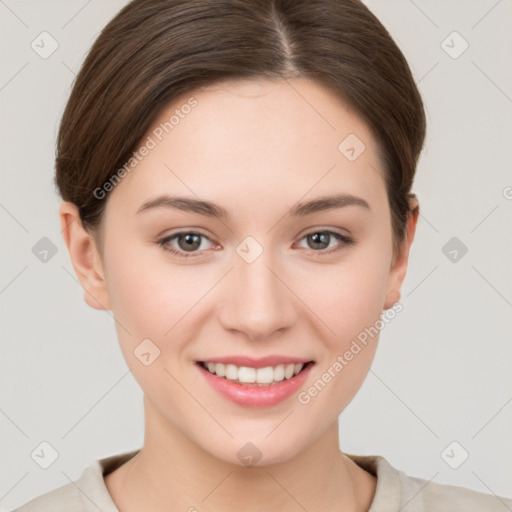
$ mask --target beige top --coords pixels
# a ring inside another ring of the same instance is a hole
[[[344,453],[361,467],[377,477],[377,487],[369,512],[504,512],[508,509],[512,511],[512,500],[475,491],[468,488],[437,483],[407,475],[391,466],[383,456],[363,456]],[[111,472],[135,455],[140,450],[134,450],[94,461],[92,465],[84,469],[80,478],[74,482],[67,484],[33,499],[11,512],[119,512],[106,487],[103,476]]]

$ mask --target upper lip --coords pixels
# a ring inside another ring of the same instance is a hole
[[[206,362],[228,364],[233,364],[239,367],[245,366],[243,367],[261,368],[273,366],[292,364],[305,364],[313,360],[304,358],[276,355],[272,355],[261,358],[254,358],[246,356],[231,356],[208,358],[202,360],[199,362]]]

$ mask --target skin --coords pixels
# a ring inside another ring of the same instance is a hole
[[[59,213],[72,264],[83,287],[85,300],[92,308],[112,310],[123,356],[144,393],[145,443],[138,455],[104,478],[108,489],[121,512],[187,510],[193,507],[201,511],[333,510],[367,511],[374,496],[377,479],[350,460],[339,448],[338,417],[362,386],[374,357],[379,336],[375,336],[308,404],[299,404],[296,394],[275,406],[260,409],[234,404],[212,389],[199,374],[194,362],[227,355],[264,356],[274,354],[302,357],[316,361],[301,391],[308,389],[365,328],[374,325],[382,311],[392,307],[399,299],[418,216],[418,209],[409,217],[405,239],[398,254],[393,255],[390,211],[376,141],[364,122],[327,89],[309,79],[297,78],[285,81],[232,81],[197,90],[192,95],[199,103],[109,194],[103,219],[101,252],[93,235],[82,228],[75,204],[62,202]],[[212,201],[229,210],[231,217],[225,221],[175,209],[157,208],[137,214],[137,208],[146,200],[164,192]],[[292,219],[287,212],[298,202],[336,193],[349,193],[367,200],[372,210],[353,205]],[[184,254],[200,254],[186,259],[169,253],[156,241],[187,229],[202,231],[201,246],[187,253],[185,243],[175,238],[167,244]],[[250,265],[236,253],[236,247],[249,235],[261,245],[263,253]],[[367,147],[355,161],[349,161],[337,147],[350,134],[355,134]],[[133,354],[137,346],[149,337],[161,353],[148,367]],[[319,247],[305,235],[329,230],[352,237],[357,243],[345,246],[332,237]],[[247,442],[253,443],[263,455],[255,467],[245,467],[236,454]],[[147,133],[188,100],[190,93],[164,110]],[[322,256],[317,253],[337,247],[341,250]]]

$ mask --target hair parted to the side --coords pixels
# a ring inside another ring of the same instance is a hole
[[[60,124],[57,141],[55,182],[62,199],[76,204],[83,226],[95,235],[101,226],[102,216],[108,197],[99,200],[92,192],[105,183],[126,163],[159,113],[175,99],[198,88],[229,79],[308,77],[329,88],[367,124],[377,141],[385,171],[386,186],[390,208],[394,251],[395,256],[404,238],[412,184],[425,137],[426,123],[422,100],[404,56],[385,28],[360,0],[133,0],[124,7],[104,28],[92,46],[76,78]]]

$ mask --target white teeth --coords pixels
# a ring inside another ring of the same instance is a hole
[[[256,370],[256,376],[255,380],[259,383],[263,383],[267,384],[271,383],[274,379],[274,371],[272,367],[267,367],[263,368],[260,368]]]
[[[282,381],[284,378],[284,365],[280,365],[276,367],[275,367],[273,371],[274,371],[274,377],[273,377],[275,381]]]
[[[290,364],[285,366],[284,375],[285,379],[289,379],[293,376],[294,372],[295,365],[294,364]]]
[[[298,374],[303,369],[304,364],[300,363],[296,364],[280,365],[273,367],[268,367],[255,369],[250,367],[239,367],[233,364],[228,364],[207,362],[202,364],[207,368],[209,372],[218,376],[243,384],[271,385],[284,379],[289,379]]]
[[[256,380],[256,370],[255,368],[245,367],[240,367],[238,370],[238,378],[241,383],[254,383]]]
[[[238,378],[238,367],[232,364],[227,364],[226,367],[226,373],[225,378],[229,380],[237,380]]]
[[[220,377],[224,377],[226,374],[226,365],[225,365],[221,363],[218,363],[214,365],[214,369],[213,371]]]

